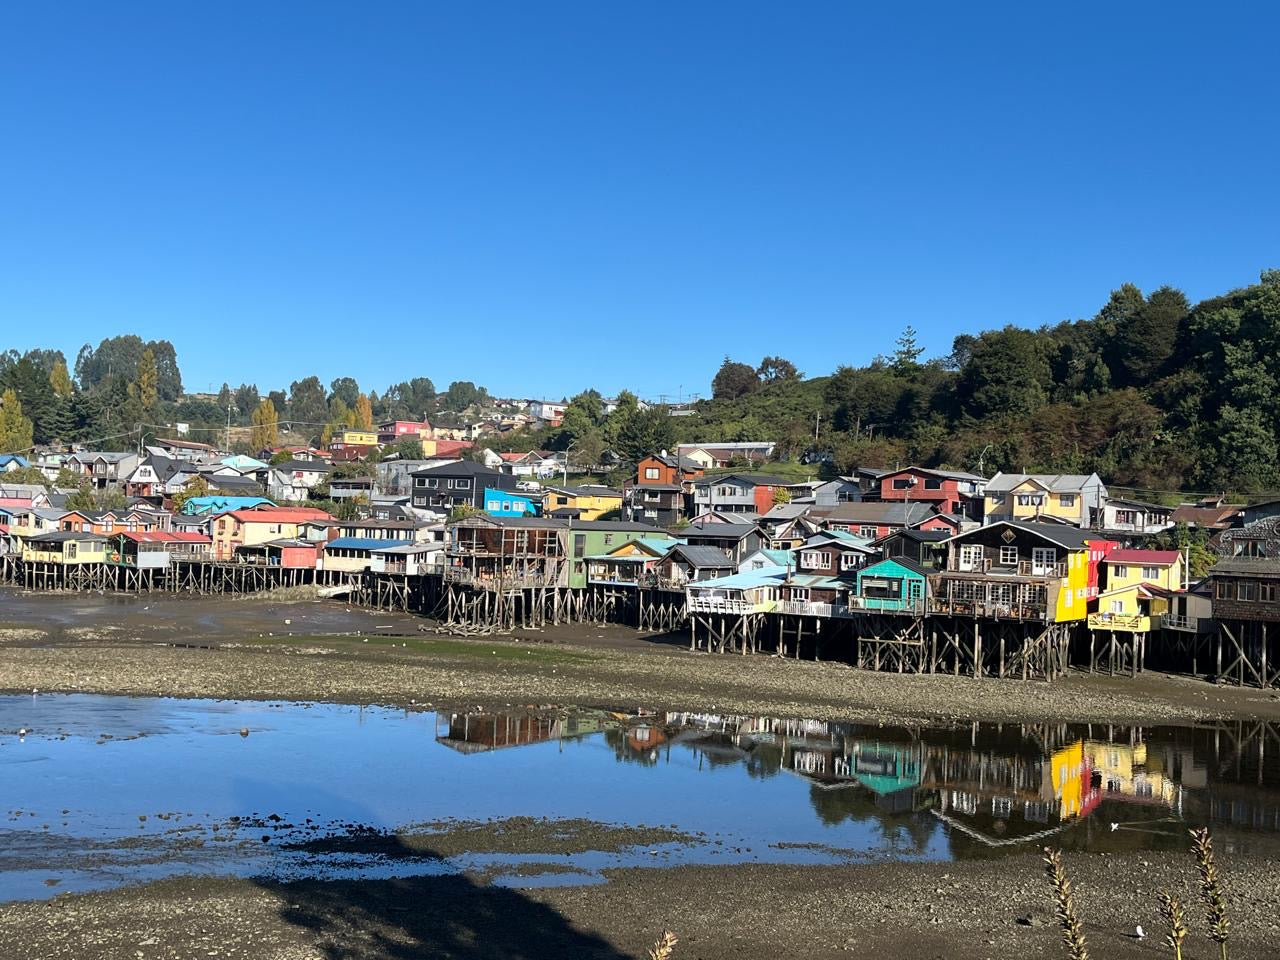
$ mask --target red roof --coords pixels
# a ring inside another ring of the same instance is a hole
[[[1176,563],[1181,556],[1180,552],[1175,550],[1159,550],[1124,549],[1113,551],[1107,555],[1106,561],[1115,564],[1128,564],[1154,566],[1167,566]]]
[[[278,523],[298,523],[315,520],[332,521],[333,517],[324,511],[316,508],[263,508],[235,511],[229,515],[243,522]]]
[[[499,453],[499,457],[506,462],[516,462],[525,458],[528,455],[524,453],[511,452],[509,453]]]
[[[435,456],[444,456],[470,449],[474,446],[473,442],[469,441],[440,440],[435,442]]]

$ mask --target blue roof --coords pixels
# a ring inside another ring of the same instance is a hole
[[[342,537],[330,541],[325,545],[327,549],[338,548],[342,549],[375,550],[410,545],[415,541],[409,540],[397,540],[370,538]]]
[[[0,454],[0,467],[6,466],[13,462],[17,462],[21,468],[26,468],[30,466],[29,461],[23,456],[15,454]]]
[[[731,589],[750,589],[767,585],[784,583],[786,576],[786,569],[781,567],[774,567],[741,572],[729,576],[704,580],[691,581],[685,586],[697,588],[709,587]]]
[[[210,513],[222,513],[251,508],[261,505],[275,506],[274,502],[264,497],[244,496],[207,495],[189,498],[183,505],[182,512],[188,515]]]

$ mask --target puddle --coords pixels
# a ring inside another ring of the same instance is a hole
[[[599,882],[610,867],[761,862],[802,864],[961,859],[1035,850],[1046,841],[1070,850],[1184,849],[1186,824],[1232,827],[1223,844],[1251,843],[1280,831],[1280,739],[1274,727],[1258,723],[1154,728],[1014,724],[908,728],[677,713],[654,714],[570,708],[484,713],[436,713],[322,704],[181,700],[80,695],[0,696],[0,900],[31,899],[183,875],[347,878],[469,873],[488,882],[516,887]]]

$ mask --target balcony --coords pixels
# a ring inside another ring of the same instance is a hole
[[[776,601],[756,601],[744,599],[717,597],[690,597],[687,601],[689,612],[694,613],[751,614],[750,613],[768,612],[776,607]]]
[[[1149,632],[1151,628],[1151,617],[1144,615],[1133,615],[1110,613],[1095,613],[1088,616],[1088,628],[1099,630],[1115,630],[1127,632]]]
[[[470,586],[489,591],[530,589],[556,585],[556,577],[553,573],[540,575],[523,574],[499,575],[486,573],[478,574],[466,569],[447,566],[444,571],[445,582],[466,586]]]
[[[984,557],[978,560],[964,561],[954,555],[949,557],[946,567],[946,573],[970,574],[975,576],[1012,577],[1031,579],[1060,579],[1067,576],[1067,563],[1045,563],[1032,560],[1022,560],[1014,564],[1002,564],[990,557]]]
[[[1178,630],[1189,632],[1198,632],[1200,627],[1200,618],[1186,615],[1164,614],[1160,618],[1160,626],[1164,629]]]

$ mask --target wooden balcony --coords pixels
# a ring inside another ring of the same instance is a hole
[[[690,613],[716,613],[741,615],[755,613],[768,612],[776,607],[776,601],[757,601],[719,597],[689,597],[687,602]]]
[[[945,572],[965,575],[1033,579],[1060,579],[1067,576],[1067,563],[1046,564],[1024,559],[1014,564],[1002,564],[990,557],[970,562],[962,562],[959,557],[952,555],[948,560]]]
[[[1131,615],[1111,613],[1095,613],[1088,616],[1088,627],[1092,630],[1110,630],[1139,633],[1149,632],[1151,628],[1152,618],[1144,615]]]
[[[1160,628],[1190,632],[1199,632],[1201,622],[1200,618],[1192,616],[1169,614],[1163,614],[1160,618]]]

